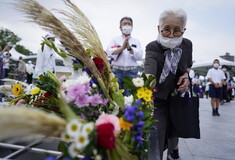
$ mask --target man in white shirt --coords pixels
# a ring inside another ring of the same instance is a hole
[[[27,82],[28,84],[32,84],[32,82],[33,78],[32,80],[34,69],[34,64],[33,66],[32,61],[28,61],[28,63],[26,65],[26,70],[27,78]]]
[[[3,64],[4,74],[5,72],[4,78],[8,78],[9,69],[11,60],[10,61],[11,53],[7,52],[9,53],[6,53],[6,56],[3,60]]]
[[[219,112],[218,112],[220,101],[220,100],[222,97],[222,86],[226,78],[222,70],[220,69],[219,68],[220,64],[218,59],[215,59],[213,62],[213,68],[209,69],[209,70],[206,77],[208,78],[208,80],[211,84],[209,86],[209,97],[211,97],[212,115],[215,116],[220,116]]]
[[[44,45],[44,47],[43,51],[40,49],[37,54],[37,59],[36,63],[35,72],[33,76],[35,78],[36,78],[45,72],[50,71],[54,73],[55,73],[55,61],[56,55],[55,51],[46,45]],[[51,34],[48,34],[44,37],[47,39],[53,42],[55,41],[55,36]]]
[[[119,36],[112,39],[106,51],[108,56],[108,57],[113,59],[112,64],[112,70],[117,78],[118,78],[119,87],[120,89],[124,89],[123,84],[123,78],[127,76],[133,78],[137,77],[138,70],[138,66],[137,61],[143,60],[142,59],[143,53],[140,42],[136,39],[131,36],[131,34],[133,27],[133,22],[131,18],[129,17],[123,17],[120,21],[120,29],[122,33],[123,34]],[[126,90],[123,94],[126,96],[130,94]]]

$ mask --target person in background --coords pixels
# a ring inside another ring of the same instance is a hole
[[[199,73],[196,73],[193,79],[192,80],[193,90],[195,94],[199,95],[200,89],[199,87],[201,83],[199,77]]]
[[[23,58],[21,55],[19,58],[18,70],[17,68],[18,74],[18,80],[24,82],[25,80],[26,65],[24,61],[23,62]]]
[[[222,97],[222,92],[223,92],[222,88],[224,81],[226,78],[223,71],[220,69],[219,68],[220,64],[218,59],[215,59],[213,62],[213,68],[209,69],[207,73],[207,76],[208,80],[211,84],[209,86],[209,96],[211,99],[212,115],[215,116],[220,116],[219,111],[218,113],[219,108],[220,100]]]
[[[138,66],[137,61],[143,60],[142,59],[143,53],[140,42],[135,38],[131,36],[132,31],[133,27],[133,23],[132,18],[128,17],[123,17],[120,21],[120,29],[122,33],[123,34],[119,36],[112,39],[106,51],[108,57],[112,59],[112,70],[115,75],[118,79],[119,87],[120,89],[124,89],[123,84],[123,78],[126,76],[133,78],[137,77],[138,70]],[[128,97],[129,94],[127,90],[125,90],[124,95]]]
[[[4,82],[1,80],[3,79],[5,75],[3,67],[3,61],[6,56],[4,53],[10,50],[10,48],[7,44],[1,52],[0,50],[0,85],[4,85]]]
[[[3,68],[5,73],[4,78],[8,78],[9,69],[11,61],[10,59],[11,55],[12,54],[8,52],[7,54],[6,52],[6,57],[4,59],[3,64]]]
[[[167,156],[168,160],[180,160],[178,148],[178,137],[169,137],[170,133],[168,132],[171,130],[172,135],[176,135],[171,127],[169,120],[170,119],[169,108],[169,102],[171,94],[176,90],[179,92],[185,92],[190,84],[189,79],[189,75],[190,69],[193,63],[192,60],[192,42],[188,39],[182,37],[186,29],[185,26],[186,26],[187,16],[186,12],[181,9],[170,9],[162,12],[159,19],[158,34],[157,40],[150,43],[146,46],[146,54],[144,68],[144,72],[147,76],[152,75],[156,77],[156,86],[159,90],[155,93],[154,108],[154,118],[158,121],[152,129],[150,134],[148,154],[148,160],[158,160],[163,158],[163,154],[164,150],[168,148]]]
[[[37,57],[35,69],[35,73],[33,75],[34,78],[36,78],[38,77],[45,72],[50,71],[54,73],[55,73],[55,68],[56,64],[55,63],[56,55],[55,51],[48,46],[46,45],[44,45],[44,47],[43,51],[40,49],[37,54]],[[55,36],[52,34],[47,34],[45,37],[45,38],[54,43],[55,40]]]
[[[228,85],[230,78],[230,74],[227,69],[227,66],[226,65],[222,65],[222,69],[226,78],[223,84],[222,90],[223,90],[222,96],[223,94],[221,101],[221,105],[225,104],[224,103],[224,101],[229,102],[230,102],[229,98],[228,97]]]
[[[27,82],[28,84],[32,84],[34,69],[34,64],[33,66],[32,61],[28,61],[28,63],[26,65],[26,70],[27,78]]]

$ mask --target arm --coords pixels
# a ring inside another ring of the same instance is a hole
[[[0,51],[0,56],[6,51],[10,50],[10,47],[6,45],[2,51]]]
[[[190,84],[189,77],[190,68],[187,68],[185,73],[181,76],[180,76],[178,81],[177,84],[178,85],[180,85],[178,89],[179,92],[184,92],[188,89],[187,88],[189,85]]]
[[[136,48],[134,47],[129,46],[129,42],[127,48],[128,50],[130,48],[132,50],[129,51],[131,55],[132,53],[133,57],[136,61],[141,60],[142,60],[143,55],[143,51],[140,43],[137,39],[136,44]]]

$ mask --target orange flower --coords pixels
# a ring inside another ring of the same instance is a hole
[[[130,131],[130,127],[134,124],[132,124],[128,122],[124,121],[124,120],[121,116],[120,121],[120,127],[124,130]]]

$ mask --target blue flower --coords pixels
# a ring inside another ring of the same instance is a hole
[[[142,119],[144,116],[144,112],[143,111],[139,111],[137,117],[137,119]]]
[[[133,106],[129,106],[125,108],[125,114],[127,112],[129,114],[133,114],[134,116],[135,111],[136,113],[137,108]]]
[[[74,65],[74,63],[80,63],[82,62],[78,59],[74,59],[72,60]]]
[[[137,128],[138,129],[142,128],[145,124],[145,122],[143,121],[139,121],[141,122],[138,122],[136,126]]]
[[[45,160],[56,160],[56,158],[52,156],[49,156],[44,159]]]
[[[89,68],[86,68],[82,69],[82,71],[88,73],[86,74],[91,75],[91,72]]]
[[[135,136],[135,141],[141,141],[142,137],[140,136]]]
[[[127,113],[125,113],[124,116],[127,121],[131,122],[135,120],[135,116]]]

